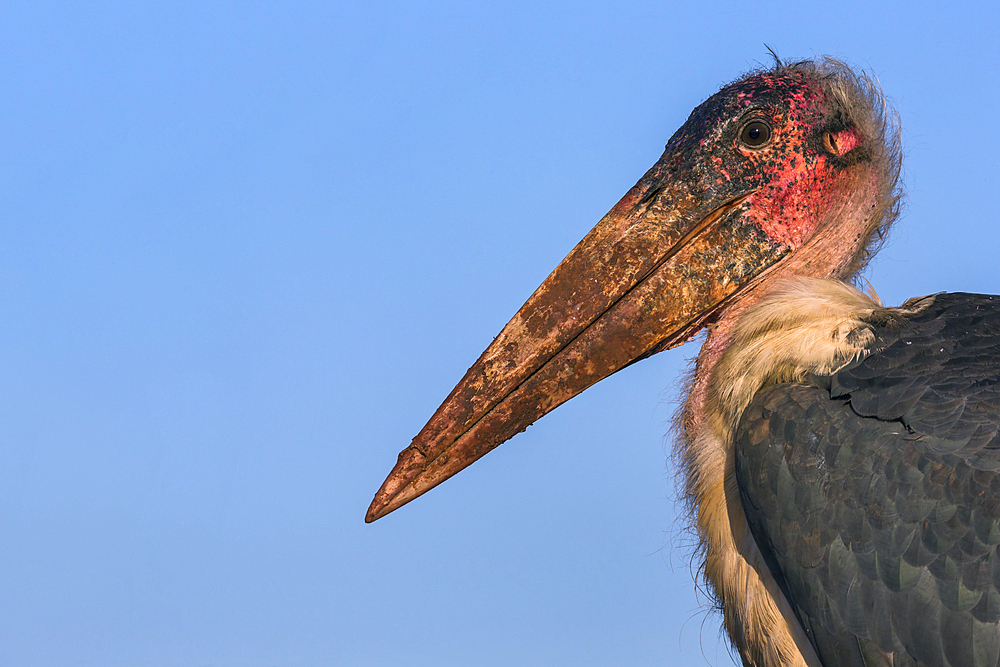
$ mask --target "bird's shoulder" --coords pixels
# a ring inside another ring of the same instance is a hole
[[[874,335],[870,353],[840,369],[829,378],[831,399],[848,399],[853,411],[860,416],[899,422],[913,434],[921,436],[921,448],[934,457],[944,457],[955,465],[960,458],[977,469],[1000,470],[1000,296],[959,293],[945,293],[909,301],[911,312],[896,320],[871,324]]]
[[[1000,454],[1000,297],[965,294],[940,294],[912,306],[904,316],[872,323],[871,352],[826,377],[815,377],[809,382],[772,385],[757,391],[734,433],[737,481],[747,519],[758,545],[825,663],[862,666],[873,652],[894,652],[899,661],[914,660],[923,665],[997,665],[1000,650]]]

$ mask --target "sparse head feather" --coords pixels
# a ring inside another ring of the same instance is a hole
[[[898,112],[889,104],[877,80],[864,71],[856,71],[840,60],[826,57],[817,60],[809,60],[786,64],[778,63],[775,70],[781,72],[801,72],[822,82],[836,111],[843,115],[845,123],[857,128],[864,140],[877,182],[877,202],[870,214],[864,243],[841,277],[852,277],[863,268],[886,240],[889,229],[900,213],[904,195],[900,181],[902,153]]]
[[[785,63],[776,58],[775,66],[754,71],[727,86],[696,109],[671,142],[686,142],[693,133],[687,126],[717,128],[702,140],[702,146],[736,146],[736,151],[716,150],[703,172],[721,188],[736,180],[751,190],[740,211],[784,254],[768,276],[718,316],[702,349],[679,423],[677,457],[686,501],[704,561],[701,573],[721,611],[730,638],[746,664],[804,667],[819,664],[816,655],[754,541],[740,503],[731,435],[743,411],[760,388],[769,383],[804,381],[810,374],[827,375],[867,350],[873,338],[870,321],[893,318],[893,311],[848,284],[819,278],[850,279],[870,260],[899,214],[902,197],[900,183],[901,151],[897,116],[886,101],[877,81],[831,58]],[[769,124],[774,133],[770,145],[739,147],[732,134],[755,118]]]
[[[759,148],[738,144],[732,154],[716,150],[711,157],[716,170],[705,168],[709,178],[735,179],[757,189],[747,201],[745,212],[773,243],[795,251],[820,235],[837,238],[838,257],[821,275],[833,278],[846,278],[857,274],[883,242],[891,224],[898,217],[902,195],[899,183],[901,153],[897,115],[887,102],[877,81],[837,60],[828,58],[788,63],[778,62],[773,68],[756,70],[723,88],[692,113],[689,124],[716,128],[702,143],[722,145],[731,127],[718,119],[729,117],[740,127],[757,118],[774,131],[770,141]],[[686,125],[671,141],[684,141]]]

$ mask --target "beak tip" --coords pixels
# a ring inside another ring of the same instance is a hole
[[[378,520],[398,507],[398,503],[393,502],[398,494],[398,489],[396,493],[386,487],[394,486],[394,477],[391,473],[373,499],[369,507],[365,516],[365,523],[368,524]]]
[[[399,508],[420,494],[414,491],[415,482],[426,469],[426,457],[416,448],[411,445],[401,452],[395,465],[376,494],[365,516],[365,523],[371,523]]]
[[[381,508],[377,506],[377,504],[374,499],[366,514],[365,519],[365,523],[368,524],[372,523],[381,517],[380,510]]]
[[[366,524],[372,523],[401,507],[422,494],[409,488],[396,489],[395,492],[389,491],[385,487],[390,485],[387,479],[387,484],[383,485],[373,500],[366,514],[365,519]]]

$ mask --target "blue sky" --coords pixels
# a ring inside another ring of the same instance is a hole
[[[695,594],[667,456],[678,378],[697,348],[689,345],[630,367],[584,393],[451,481],[373,526],[361,521],[371,497],[403,448],[490,340],[554,266],[659,156],[667,139],[697,103],[768,57],[765,43],[787,58],[834,54],[877,75],[902,117],[908,210],[867,275],[887,303],[942,290],[1000,293],[997,217],[1000,6],[992,2],[895,6],[847,1],[828,5],[773,3],[5,3],[0,13],[0,664],[73,666],[554,665],[730,665],[717,620]]]

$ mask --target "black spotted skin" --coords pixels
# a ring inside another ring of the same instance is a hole
[[[872,354],[829,377],[816,377],[808,384],[778,384],[760,390],[742,417],[735,434],[736,470],[742,503],[755,538],[826,667],[878,665],[881,652],[893,653],[893,667],[994,667],[1000,664],[1000,341],[1000,297],[942,293],[926,309],[895,325],[872,324],[876,335]]]

